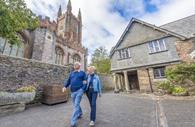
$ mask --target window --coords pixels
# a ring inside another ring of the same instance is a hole
[[[11,46],[7,41],[5,47],[5,48],[3,52],[3,54],[8,55],[10,55],[11,50]]]
[[[18,48],[17,52],[17,56],[20,57],[24,57],[24,44],[22,43]]]
[[[22,42],[19,44],[21,45],[12,45],[4,40],[5,39],[0,38],[0,53],[5,54],[10,56],[23,57],[24,57],[24,43],[22,39]]]
[[[63,65],[64,53],[62,49],[58,47],[56,47],[55,50],[55,64],[58,64]]]
[[[3,53],[5,47],[5,43],[6,44],[4,39],[0,38],[0,53]]]
[[[157,67],[159,68],[154,68],[153,70],[154,74],[154,78],[157,78],[155,79],[160,78],[165,78],[165,67]]]
[[[82,61],[81,60],[80,56],[77,54],[76,53],[73,57],[73,63],[78,62]]]
[[[130,52],[130,48],[124,48],[126,49],[122,49],[118,51],[119,59],[123,59],[130,58],[131,57]]]
[[[150,42],[149,43],[149,47],[150,53],[160,52],[163,51],[167,50],[164,39],[160,39],[162,40],[157,40]]]
[[[13,45],[12,44],[11,49],[10,55],[13,56],[17,56],[17,52],[18,48],[17,45]]]

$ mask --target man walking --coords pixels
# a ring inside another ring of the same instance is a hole
[[[85,73],[85,72],[80,70],[81,64],[79,62],[75,62],[77,63],[74,63],[74,71],[71,72],[67,81],[64,85],[63,89],[62,90],[63,92],[67,90],[66,89],[70,86],[72,102],[73,102],[73,111],[71,119],[71,127],[76,127],[77,125],[76,126],[77,122],[77,119],[82,117],[82,110],[80,106],[80,103],[84,92],[86,88],[86,83],[87,77]]]

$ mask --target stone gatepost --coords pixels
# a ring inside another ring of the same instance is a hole
[[[117,84],[120,92],[122,90],[122,86],[120,78],[120,76],[121,75],[117,74]]]
[[[119,92],[117,85],[117,78],[115,73],[113,73],[113,78],[115,87],[114,92],[117,93]]]
[[[129,82],[128,78],[127,71],[122,72],[124,73],[125,85],[126,91],[129,92],[130,91]]]

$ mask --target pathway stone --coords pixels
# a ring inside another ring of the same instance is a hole
[[[158,103],[158,99],[153,95],[147,96],[139,94],[119,94],[107,93],[97,100],[97,116],[96,127],[161,127],[159,124],[160,113],[158,111],[158,106],[160,103],[160,105],[165,116],[167,121],[167,127],[194,127],[195,123],[195,109],[194,100],[184,100],[186,101],[178,100],[173,100],[165,99],[161,100],[159,104]],[[0,127],[70,127],[70,119],[72,111],[72,105],[70,100],[69,102],[52,106],[41,105],[39,106],[35,106],[28,108],[23,112],[3,117],[0,117]],[[78,121],[78,127],[88,127],[89,119],[89,104],[86,96],[84,96],[81,105],[84,113],[83,118]]]

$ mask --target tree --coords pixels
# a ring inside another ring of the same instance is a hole
[[[0,37],[7,39],[10,44],[20,44],[21,40],[21,39],[19,36],[19,35],[21,31],[26,29],[31,30],[35,29],[39,24],[38,19],[32,12],[31,10],[27,8],[25,3],[24,0],[1,0],[0,3]]]
[[[111,67],[110,62],[110,60],[106,49],[104,48],[106,47],[102,47],[102,46],[98,48],[97,48],[92,55],[92,61],[91,65],[95,66],[98,72],[101,73],[110,73],[110,65]]]

